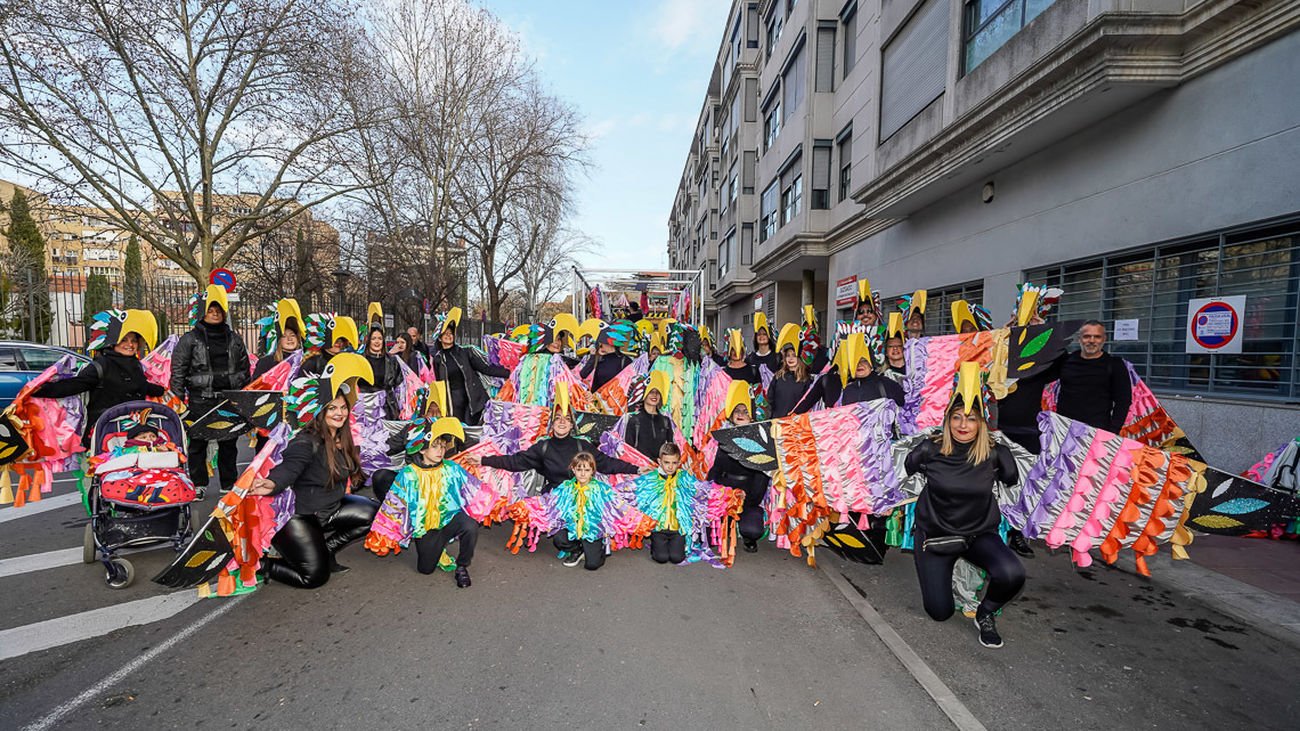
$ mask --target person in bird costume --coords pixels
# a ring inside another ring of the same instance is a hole
[[[771,480],[768,474],[751,468],[738,461],[725,450],[719,449],[707,475],[707,479],[718,484],[741,490],[744,494],[743,507],[739,517],[739,532],[746,552],[756,552],[767,527],[763,506]],[[752,422],[752,403],[748,384],[738,381],[731,384],[728,390],[725,427],[742,426]]]
[[[761,312],[755,312],[753,318],[753,335],[752,342],[753,350],[745,359],[748,364],[756,366],[762,365],[773,373],[779,369],[779,354],[774,347],[775,343],[774,335],[765,313]]]
[[[374,380],[373,384],[362,384],[359,389],[364,398],[369,399],[375,398],[374,394],[382,394],[383,401],[382,412],[385,418],[398,419],[400,407],[399,389],[403,381],[402,367],[397,356],[388,352],[386,344],[383,309],[381,303],[371,302],[368,307],[366,340],[363,354],[371,366]]]
[[[781,356],[781,365],[770,383],[767,396],[771,409],[771,418],[778,418],[797,412],[804,413],[813,407],[813,400],[803,398],[814,383],[808,365],[801,354],[800,326],[788,322],[782,329],[778,338],[777,350]]]
[[[435,324],[435,340],[431,350],[437,379],[446,382],[450,397],[451,411],[442,416],[455,416],[467,425],[476,426],[481,423],[483,411],[488,401],[488,393],[479,375],[500,378],[508,378],[511,372],[503,366],[490,364],[477,350],[456,344],[456,334],[462,315],[460,307],[454,307],[438,318]]]
[[[335,313],[314,314],[308,318],[307,345],[317,352],[305,359],[300,370],[301,374],[308,377],[321,375],[326,365],[336,354],[347,352],[355,353],[359,351],[361,342],[358,327],[353,318]]]

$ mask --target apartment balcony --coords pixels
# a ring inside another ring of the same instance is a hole
[[[1177,85],[1300,27],[1300,3],[1277,0],[1150,0],[1138,2],[1058,0],[959,80],[948,84],[942,95],[876,148],[874,156],[858,169],[880,171],[852,193],[868,218],[902,218],[956,191],[986,180],[990,175],[1095,123],[1140,100]],[[961,52],[960,43],[954,43],[949,52]]]

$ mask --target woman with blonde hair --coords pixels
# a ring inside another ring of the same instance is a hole
[[[993,618],[1022,588],[1026,577],[1022,563],[997,533],[1001,518],[993,483],[1011,485],[1018,481],[1018,470],[1009,447],[995,443],[990,432],[987,389],[982,388],[978,364],[964,361],[959,370],[956,384],[940,436],[921,440],[906,457],[904,465],[908,475],[922,473],[927,481],[916,503],[914,558],[925,610],[934,621],[945,621],[956,611],[952,590],[953,568],[959,557],[988,572],[987,589],[974,617],[982,646],[994,648],[1003,646]]]

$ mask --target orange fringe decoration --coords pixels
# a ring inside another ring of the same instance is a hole
[[[1137,555],[1136,564],[1136,571],[1143,576],[1151,576],[1145,558],[1156,553],[1158,549],[1157,539],[1165,532],[1165,519],[1178,516],[1180,512],[1175,502],[1183,497],[1183,489],[1180,485],[1185,484],[1193,474],[1186,458],[1181,455],[1171,455],[1169,466],[1163,487],[1152,510],[1151,516],[1138,539],[1134,542],[1133,549]]]
[[[1124,541],[1131,533],[1133,528],[1141,517],[1140,506],[1150,503],[1152,499],[1151,488],[1160,483],[1160,477],[1158,471],[1165,463],[1164,453],[1149,446],[1142,446],[1134,458],[1130,473],[1133,477],[1133,482],[1128,498],[1120,512],[1114,525],[1099,547],[1103,559],[1109,564],[1115,564]]]

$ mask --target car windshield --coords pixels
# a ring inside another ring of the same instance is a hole
[[[56,363],[65,353],[57,350],[41,348],[24,348],[22,352],[22,357],[25,362],[27,370],[42,371]]]

